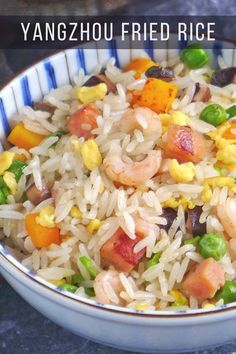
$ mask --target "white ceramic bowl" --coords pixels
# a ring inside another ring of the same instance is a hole
[[[2,274],[9,283],[26,301],[51,320],[77,334],[98,342],[123,349],[141,352],[173,352],[194,350],[222,344],[234,340],[236,336],[235,328],[236,324],[236,304],[230,304],[216,309],[163,312],[157,311],[144,312],[100,304],[88,299],[80,299],[72,294],[66,295],[55,286],[48,283],[25,268],[6,251],[3,241],[0,245],[0,270]],[[19,75],[0,92],[0,140],[3,142],[10,129],[12,115],[20,110],[23,105],[31,105],[33,101],[38,101],[51,89],[69,83],[81,67],[88,74],[99,64],[104,64],[109,58],[114,57],[117,65],[123,67],[129,62],[131,58],[148,54],[158,62],[176,55],[179,50],[168,49],[168,42],[165,49],[151,48],[147,50],[127,50],[119,49],[119,38],[105,48],[100,49],[91,43],[82,48],[66,50],[42,61]],[[232,43],[216,41],[209,52],[212,65],[216,67],[216,56],[220,54],[228,66],[236,65],[236,51]],[[173,34],[172,41],[177,39]]]

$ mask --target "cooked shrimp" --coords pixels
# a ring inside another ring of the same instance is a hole
[[[217,208],[217,214],[220,220],[220,221],[228,235],[232,238],[236,238],[236,217],[235,219],[236,212],[236,198],[228,198],[225,204],[226,205],[218,205]]]
[[[120,130],[126,133],[130,133],[134,131],[136,129],[141,129],[145,137],[146,136],[154,136],[158,139],[161,135],[162,131],[162,127],[161,122],[157,114],[148,108],[140,107],[136,108],[128,111],[120,121]],[[145,122],[143,126],[141,121]]]
[[[95,299],[100,302],[106,304],[120,305],[124,305],[124,301],[120,296],[120,292],[124,289],[119,277],[119,272],[115,270],[110,270],[106,271],[103,271],[96,276],[94,283]],[[111,295],[109,297],[108,294],[108,289],[107,291],[106,286],[111,286],[113,290]]]
[[[146,158],[139,162],[134,162],[130,164],[123,162],[121,155],[121,151],[117,150],[107,155],[103,162],[104,169],[107,175],[112,181],[120,183],[124,185],[132,186],[136,186],[144,184],[147,180],[151,178],[158,172],[161,162],[162,158],[160,150],[153,150],[148,153]]]
[[[143,238],[144,237],[149,236],[151,232],[152,232],[156,233],[158,229],[158,226],[147,221],[137,216],[133,216],[133,219],[135,223],[135,233],[139,236]]]

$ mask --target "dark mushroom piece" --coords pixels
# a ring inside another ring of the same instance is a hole
[[[163,211],[161,216],[165,218],[167,222],[167,224],[165,225],[159,225],[160,228],[166,230],[164,231],[168,232],[170,228],[173,223],[173,222],[177,216],[177,211],[173,209],[168,207],[169,208],[163,208]]]
[[[116,87],[114,83],[103,74],[98,74],[100,75],[94,75],[89,78],[84,84],[83,86],[90,87],[95,86],[101,83],[105,83],[107,87],[108,92],[116,93]]]
[[[194,95],[192,101],[195,102],[208,102],[211,98],[211,93],[209,87],[205,85],[199,84],[201,83],[197,83],[196,82]]]
[[[234,83],[236,84],[236,67],[230,67],[228,68],[223,69],[219,70],[216,70],[213,74],[211,78],[211,84],[216,86],[223,87],[229,84]]]
[[[174,71],[169,67],[164,68],[159,66],[151,66],[145,73],[146,77],[151,78],[155,78],[160,79],[166,81],[170,81],[174,79],[175,78]]]
[[[192,209],[189,209],[187,213],[187,222],[186,224],[187,228],[189,231],[193,236],[193,237],[200,236],[206,233],[206,222],[202,223],[199,222],[200,217],[202,213],[202,208],[201,206],[197,206]]]
[[[52,115],[53,115],[56,109],[56,107],[49,103],[41,101],[37,101],[39,102],[34,102],[33,105],[34,110],[38,110],[50,113]]]
[[[44,179],[42,181],[43,186],[42,190],[37,189],[36,185],[34,184],[33,184],[26,190],[26,194],[28,198],[28,199],[32,204],[36,206],[37,205],[43,201],[51,197],[51,193]]]

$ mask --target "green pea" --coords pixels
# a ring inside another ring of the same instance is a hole
[[[223,174],[222,169],[215,164],[214,166],[213,166],[216,171],[218,172],[219,176],[223,176]]]
[[[75,293],[78,288],[72,284],[68,283],[64,283],[66,284],[62,284],[57,287],[64,291],[66,291],[71,293]]]
[[[90,297],[94,297],[95,295],[94,289],[92,288],[85,288],[85,293]]]
[[[208,61],[208,55],[205,50],[201,48],[198,44],[197,45],[196,43],[189,46],[182,51],[181,56],[182,61],[186,64],[189,69],[196,69],[200,68],[205,65]]]
[[[229,119],[236,116],[236,105],[234,105],[232,106],[227,109],[226,110],[227,115],[227,119]]]
[[[97,272],[93,265],[91,261],[88,257],[84,256],[81,256],[80,259],[81,263],[82,263],[89,273],[92,279],[95,279],[97,275]]]
[[[211,104],[204,108],[200,114],[200,119],[208,123],[214,125],[212,126],[217,126],[221,124],[227,120],[227,114],[225,110],[221,105],[217,104]]]
[[[158,252],[154,254],[148,262],[147,264],[147,268],[150,268],[158,263],[161,255],[161,252]]]
[[[226,281],[223,287],[216,293],[215,298],[218,302],[221,299],[223,299],[225,304],[231,303],[236,301],[236,281]]]
[[[84,280],[83,276],[79,273],[78,273],[72,276],[72,284],[77,286],[81,286],[81,285],[84,281]]]
[[[200,238],[200,236],[197,236],[195,237],[184,241],[185,246],[186,245],[190,244],[194,245],[198,245]]]
[[[227,247],[226,242],[220,235],[211,233],[210,233],[202,235],[199,242],[199,252],[203,258],[207,258],[211,257],[218,261],[225,255],[227,251]]]
[[[13,173],[14,173],[16,181],[17,182],[18,182],[23,173],[23,170],[27,165],[28,164],[24,162],[19,160],[14,160],[8,170],[9,171]]]

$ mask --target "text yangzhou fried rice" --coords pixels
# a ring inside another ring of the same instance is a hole
[[[51,91],[41,102],[35,102],[33,107],[23,107],[21,114],[13,117],[13,127],[8,137],[9,146],[0,155],[0,237],[8,250],[28,268],[44,279],[58,286],[62,291],[71,292],[81,297],[88,297],[100,302],[142,310],[169,310],[189,308],[206,308],[236,301],[236,84],[236,68],[224,66],[223,58],[219,58],[221,69],[213,71],[209,64],[206,52],[195,44],[184,50],[179,57],[159,64],[146,57],[133,59],[123,71],[117,68],[112,60],[89,76],[79,73],[73,86],[68,85]]]

